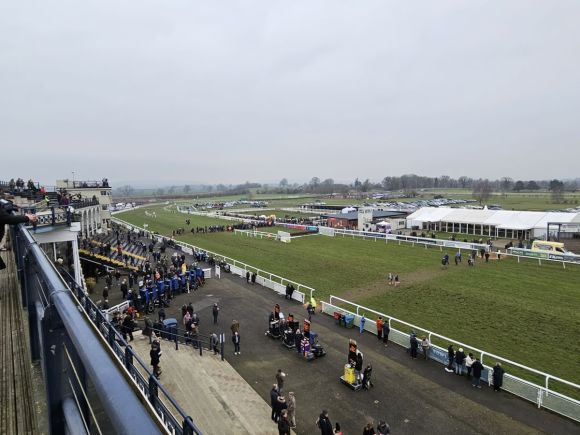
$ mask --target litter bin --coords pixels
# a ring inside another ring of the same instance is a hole
[[[177,333],[177,327],[178,323],[176,319],[174,318],[168,318],[163,321],[163,327],[162,338],[169,340],[174,340]]]
[[[344,319],[345,327],[349,328],[353,328],[354,324],[354,315],[350,314],[346,315],[345,314]]]

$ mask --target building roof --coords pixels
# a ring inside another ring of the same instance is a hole
[[[385,211],[373,210],[372,217],[373,219],[377,219],[394,218],[407,216],[405,212],[397,211]],[[347,220],[358,220],[358,211],[354,211],[356,212],[352,212],[340,214],[331,214],[323,215],[323,217],[329,218],[333,218]]]

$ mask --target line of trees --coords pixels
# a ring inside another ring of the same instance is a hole
[[[514,180],[509,177],[503,177],[495,180],[483,179],[476,179],[465,176],[455,178],[445,175],[434,177],[421,176],[413,174],[407,174],[400,176],[387,176],[377,183],[369,179],[361,180],[357,177],[351,184],[337,183],[331,178],[321,180],[319,177],[312,177],[308,183],[289,183],[288,179],[283,177],[277,185],[258,184],[247,181],[243,184],[233,185],[220,184],[216,185],[179,186],[161,187],[149,193],[158,196],[185,194],[214,194],[219,196],[223,195],[250,194],[254,191],[261,193],[275,193],[298,194],[302,193],[323,194],[355,192],[362,193],[377,191],[387,191],[402,192],[411,197],[416,196],[419,189],[455,189],[459,188],[471,190],[473,197],[482,203],[491,197],[493,192],[502,192],[500,193],[545,190],[551,191],[553,202],[563,202],[564,192],[577,190],[580,179],[572,180]],[[128,184],[115,189],[117,193],[124,197],[129,197],[136,195],[138,191]]]

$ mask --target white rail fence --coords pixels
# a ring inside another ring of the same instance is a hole
[[[504,375],[503,389],[511,393],[536,404],[538,408],[545,408],[580,422],[580,401],[572,398],[550,389],[550,381],[554,381],[565,385],[575,390],[580,396],[580,385],[574,383],[474,347],[388,315],[335,296],[331,295],[329,302],[321,301],[321,308],[324,313],[333,316],[335,312],[343,314],[350,314],[354,316],[354,325],[360,328],[360,318],[365,315],[364,331],[376,334],[376,322],[365,317],[369,314],[382,317],[387,320],[390,328],[389,340],[406,348],[410,348],[410,331],[415,331],[420,339],[422,335],[428,336],[431,346],[427,354],[429,358],[446,365],[448,362],[446,349],[432,343],[433,338],[438,339],[465,349],[466,353],[471,352],[480,357],[480,361],[486,366],[481,378],[492,386],[492,367],[495,362],[502,362],[526,371],[532,375],[544,378],[545,385],[539,385],[508,373]],[[392,326],[392,321],[404,325],[409,328],[409,332],[400,331]],[[418,350],[422,352],[420,345]]]
[[[245,278],[247,272],[256,273],[256,283],[275,291],[281,295],[286,295],[286,285],[291,284],[295,289],[292,295],[293,299],[303,304],[312,298],[315,289],[311,287],[269,272],[239,261],[227,256],[193,245],[172,239],[178,245],[188,250],[187,253],[204,252],[218,260],[222,261],[228,264],[232,273],[241,277]],[[112,217],[113,221],[130,229],[137,228],[154,237],[160,240],[162,236],[157,235],[148,230],[130,223],[118,218]]]
[[[278,235],[275,233],[266,232],[250,230],[241,230],[235,229],[234,232],[235,235],[244,235],[248,237],[257,237],[261,239],[264,238],[269,238],[278,239]]]

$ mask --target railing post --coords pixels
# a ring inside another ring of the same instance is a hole
[[[546,392],[547,397],[549,393],[549,382],[550,376],[547,375],[546,378],[545,382]]]
[[[112,324],[109,324],[108,331],[108,341],[109,345],[113,346],[115,341],[115,330]]]
[[[131,372],[131,367],[133,364],[133,356],[132,349],[128,344],[125,350],[125,356],[124,361],[126,369],[130,372]]]
[[[193,421],[191,417],[187,416],[183,422],[182,425],[182,431],[183,435],[192,435],[194,434],[193,429]]]
[[[149,397],[148,397],[151,404],[152,404],[153,408],[156,408],[156,404],[158,399],[158,388],[157,381],[154,375],[152,373],[149,377],[148,388]]]

